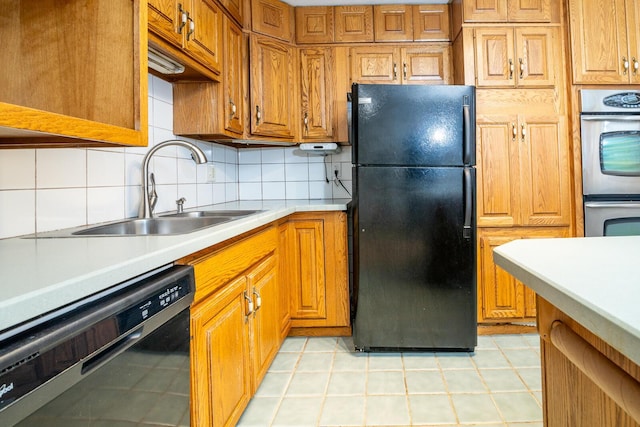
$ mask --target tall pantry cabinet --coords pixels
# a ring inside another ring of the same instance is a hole
[[[538,1],[523,10],[518,0],[497,0],[486,2],[455,0],[452,5],[454,79],[457,84],[475,85],[477,89],[476,131],[477,145],[478,301],[478,320],[480,324],[534,323],[536,313],[534,293],[494,264],[493,248],[514,239],[564,237],[571,235],[572,206],[570,152],[566,88],[566,67],[561,49],[565,42],[561,2]]]

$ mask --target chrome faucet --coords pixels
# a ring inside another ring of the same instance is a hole
[[[198,164],[202,164],[208,162],[204,152],[194,144],[187,141],[179,140],[167,140],[156,145],[148,151],[143,160],[142,167],[142,195],[138,218],[152,218],[155,205],[157,201],[157,195],[155,191],[155,179],[152,179],[153,186],[150,193],[149,188],[149,173],[148,171],[150,160],[154,153],[160,149],[169,146],[177,146],[186,148],[191,151],[192,159]]]

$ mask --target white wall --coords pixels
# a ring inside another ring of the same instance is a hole
[[[5,238],[137,216],[141,190],[141,164],[148,147],[138,148],[36,149],[0,150],[0,238]],[[153,156],[150,170],[155,174],[158,196],[157,213],[176,209],[175,200],[185,196],[187,208],[238,200],[330,198],[349,197],[341,187],[325,182],[323,168],[323,157],[299,155],[296,148],[237,149],[207,142],[197,141],[215,169],[215,183],[207,183],[207,165],[197,165],[191,160],[189,150],[172,147],[163,148]],[[175,137],[172,132],[173,116],[172,87],[168,83],[149,74],[149,146]],[[341,154],[327,157],[327,173],[332,177],[334,164],[340,168],[345,186],[351,191],[350,151],[348,147]]]

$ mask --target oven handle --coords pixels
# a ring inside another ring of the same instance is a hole
[[[584,206],[588,208],[631,208],[635,209],[640,208],[640,202],[584,202]]]
[[[581,116],[581,120],[588,121],[640,121],[640,115],[585,115],[584,112]]]

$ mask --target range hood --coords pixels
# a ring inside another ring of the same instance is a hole
[[[185,67],[173,59],[163,54],[153,47],[149,45],[148,50],[148,67],[160,73],[165,74],[180,74],[185,71]]]

